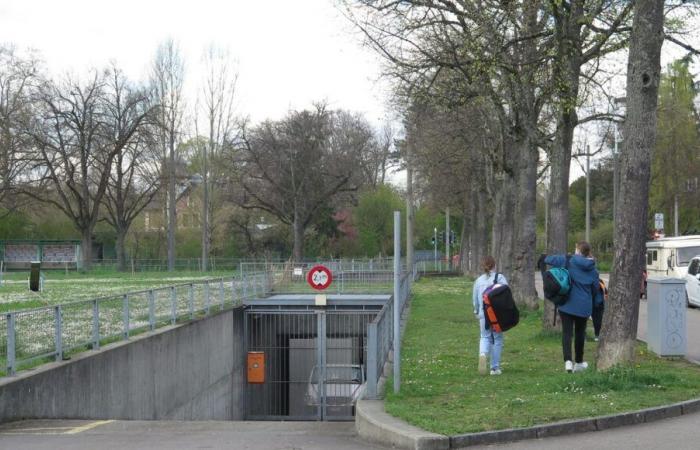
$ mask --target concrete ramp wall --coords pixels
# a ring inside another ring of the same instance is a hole
[[[82,353],[65,362],[49,364],[36,369],[25,371],[14,377],[0,378],[0,422],[32,418],[119,419],[130,420],[243,420],[246,373],[244,357],[243,308],[237,308],[189,323],[158,331],[105,347],[99,351]]]

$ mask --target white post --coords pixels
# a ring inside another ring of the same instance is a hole
[[[434,227],[434,236],[433,240],[434,246],[434,270],[437,270],[437,244],[438,246],[437,237],[437,229],[438,228]]]
[[[586,192],[585,219],[585,240],[590,243],[590,231],[591,227],[590,206],[590,150],[589,146],[586,146]]]
[[[393,356],[393,372],[394,379],[393,388],[395,393],[398,393],[400,388],[400,342],[401,338],[400,329],[401,303],[400,295],[401,291],[400,282],[400,276],[401,269],[400,265],[401,251],[401,219],[399,210],[394,212],[394,306],[393,310],[394,314],[394,332],[393,347],[394,351]]]

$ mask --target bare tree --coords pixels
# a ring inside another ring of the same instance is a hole
[[[342,111],[332,112],[326,109],[325,105],[318,105],[315,109],[293,112],[279,122],[265,122],[244,135],[244,147],[241,153],[241,182],[245,195],[241,206],[267,211],[283,223],[291,226],[294,239],[293,258],[298,261],[303,259],[305,232],[320,211],[343,193],[357,190],[360,183],[360,161],[371,137],[360,131],[366,127],[363,118]]]
[[[603,323],[601,340],[597,356],[597,368],[606,370],[618,364],[633,362],[635,354],[641,280],[644,263],[648,205],[649,184],[651,169],[651,158],[656,138],[658,90],[661,76],[660,55],[664,37],[664,0],[636,0],[634,7],[634,17],[630,40],[627,76],[627,111],[624,127],[624,140],[620,157],[622,178],[620,183],[619,200],[616,206],[614,235],[615,247],[614,261],[610,283],[610,294]]]
[[[88,81],[80,82],[69,78],[59,84],[48,80],[38,93],[36,115],[29,131],[33,139],[33,153],[34,165],[30,183],[24,192],[34,199],[52,204],[68,216],[81,234],[82,267],[89,268],[92,260],[92,233],[100,215],[100,207],[109,183],[113,162],[129,143],[137,129],[144,113],[136,113],[130,120],[119,123],[110,120],[116,110],[124,112],[128,105],[116,106],[117,101],[124,99],[112,91],[113,86],[106,83],[104,74],[94,72]]]
[[[31,146],[27,136],[23,131],[23,123],[26,123],[31,112],[31,95],[38,82],[37,73],[38,62],[31,54],[27,55],[20,54],[13,46],[0,46],[0,206],[8,211],[18,206],[18,197],[16,193],[16,183],[22,175],[27,167],[28,159],[25,151]]]
[[[430,84],[446,71],[461,90],[460,97],[482,96],[489,99],[499,123],[502,157],[498,158],[496,192],[493,248],[502,270],[511,276],[515,300],[528,308],[538,307],[533,274],[536,233],[536,187],[540,148],[545,138],[539,127],[543,109],[552,95],[549,58],[551,51],[548,26],[550,17],[543,1],[512,2],[496,2],[488,0],[464,1],[387,1],[359,2],[360,12],[356,13],[350,8],[347,14],[365,34],[370,44],[388,61],[390,74],[410,87],[418,83]]]
[[[153,63],[151,74],[151,82],[156,102],[159,106],[157,116],[158,131],[157,135],[162,151],[161,170],[167,184],[166,201],[167,206],[168,254],[168,271],[174,270],[176,253],[175,248],[175,235],[177,227],[176,207],[177,199],[177,172],[176,168],[178,163],[176,151],[181,138],[182,119],[184,106],[183,92],[184,72],[184,62],[177,44],[171,39],[164,41],[158,48]]]
[[[151,103],[145,90],[132,85],[118,68],[112,66],[107,83],[108,100],[105,117],[105,123],[115,146],[125,139],[126,143],[115,157],[103,201],[106,211],[105,219],[116,231],[116,249],[118,270],[122,271],[126,270],[126,257],[125,244],[127,234],[134,220],[152,200],[160,188],[160,158],[156,149],[157,145],[147,126],[156,109]]]
[[[206,133],[207,141],[197,140],[202,160],[203,192],[202,236],[202,270],[207,270],[212,236],[214,232],[215,222],[212,218],[214,212],[221,203],[223,196],[217,194],[217,190],[211,188],[221,185],[227,177],[226,171],[221,163],[223,157],[222,152],[226,149],[233,151],[232,145],[238,128],[234,112],[234,104],[238,74],[232,66],[228,53],[211,45],[206,51],[203,58],[205,72],[199,107],[195,119],[195,131],[198,136],[200,132]],[[200,129],[199,110],[202,109],[204,127]]]

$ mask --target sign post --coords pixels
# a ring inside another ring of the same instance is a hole
[[[400,329],[401,301],[400,275],[401,267],[400,263],[401,253],[401,215],[399,211],[394,211],[394,303],[393,320],[394,328],[393,332],[394,336],[393,341],[393,391],[398,394],[400,387],[400,355],[401,333]]]

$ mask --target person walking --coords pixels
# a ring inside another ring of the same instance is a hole
[[[602,302],[599,283],[599,276],[594,259],[592,257],[590,244],[584,240],[576,244],[575,254],[570,257],[566,255],[551,255],[546,257],[544,261],[548,265],[568,269],[571,281],[571,286],[566,303],[558,307],[562,326],[562,347],[566,372],[577,372],[587,370],[588,364],[583,360],[587,320],[591,316],[593,304]],[[574,341],[574,357],[572,363],[572,334]]]
[[[495,272],[496,260],[491,256],[485,256],[481,262],[481,267],[483,274],[475,280],[473,291],[473,308],[475,316],[478,318],[480,327],[480,336],[478,370],[483,376],[487,371],[488,357],[490,353],[490,375],[501,375],[502,371],[500,365],[500,360],[504,342],[503,333],[494,331],[490,329],[486,329],[486,324],[483,307],[483,293],[495,283],[508,285],[507,279],[502,274]]]

